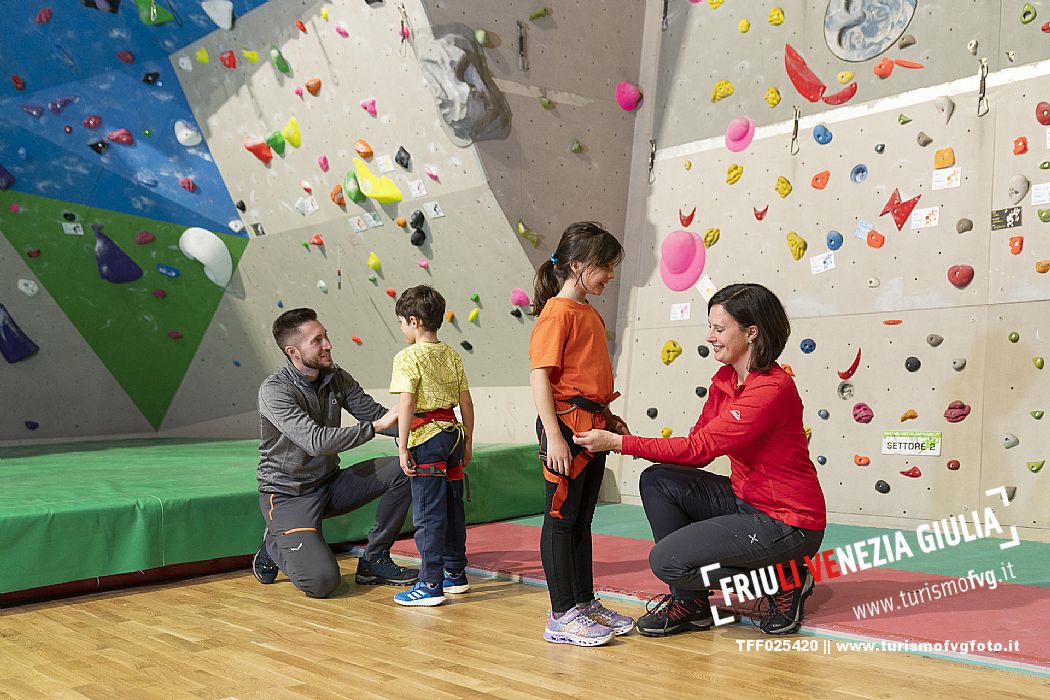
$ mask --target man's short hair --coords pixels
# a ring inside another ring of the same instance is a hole
[[[405,290],[396,302],[395,311],[397,316],[407,319],[413,315],[418,319],[424,329],[432,331],[438,330],[442,323],[446,305],[443,296],[429,285],[419,285]]]
[[[306,322],[318,320],[316,312],[310,308],[296,308],[282,313],[274,322],[272,326],[272,333],[277,344],[283,353],[286,345],[291,344],[291,340],[298,332],[301,325]]]

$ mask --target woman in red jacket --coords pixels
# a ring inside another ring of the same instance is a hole
[[[682,630],[711,628],[713,621],[708,598],[720,579],[777,564],[796,562],[801,584],[767,597],[769,607],[760,628],[768,634],[790,634],[801,626],[804,600],[812,591],[813,579],[802,560],[818,552],[826,522],[824,497],[808,451],[802,419],[803,406],[793,379],[776,362],[788,339],[791,328],[782,304],[773,293],[759,284],[734,284],[719,291],[709,300],[709,342],[722,366],[714,376],[705,406],[688,437],[646,438],[591,429],[573,439],[592,452],[612,450],[658,462],[640,474],[640,495],[656,542],[649,557],[654,574],[670,585],[670,594],[663,596],[658,606],[638,621],[639,632],[648,636],[664,636]],[[731,478],[700,469],[722,454],[730,458]]]

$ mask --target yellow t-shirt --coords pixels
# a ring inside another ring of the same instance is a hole
[[[419,413],[444,408],[458,406],[460,393],[469,389],[460,355],[444,342],[433,343],[419,342],[408,346],[396,354],[393,364],[390,394],[411,393],[415,395],[415,412]],[[424,442],[453,424],[437,420],[411,431],[407,447],[412,448]]]

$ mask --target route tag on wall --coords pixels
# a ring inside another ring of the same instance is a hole
[[[685,321],[690,319],[691,313],[691,304],[689,301],[684,303],[676,303],[671,305],[670,321]]]
[[[941,432],[901,431],[884,431],[882,439],[882,455],[940,456],[941,452]]]

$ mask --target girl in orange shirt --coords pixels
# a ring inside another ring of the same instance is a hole
[[[591,524],[604,472],[606,452],[592,453],[574,444],[572,435],[597,427],[628,434],[627,425],[607,409],[614,397],[612,372],[603,319],[585,298],[589,295],[601,295],[623,257],[623,246],[598,223],[580,222],[567,227],[554,254],[540,266],[536,276],[533,315],[538,317],[530,338],[530,381],[538,414],[537,429],[546,482],[546,510],[539,549],[553,607],[544,634],[546,641],[596,647],[633,628],[635,620],[607,609],[593,595]]]

